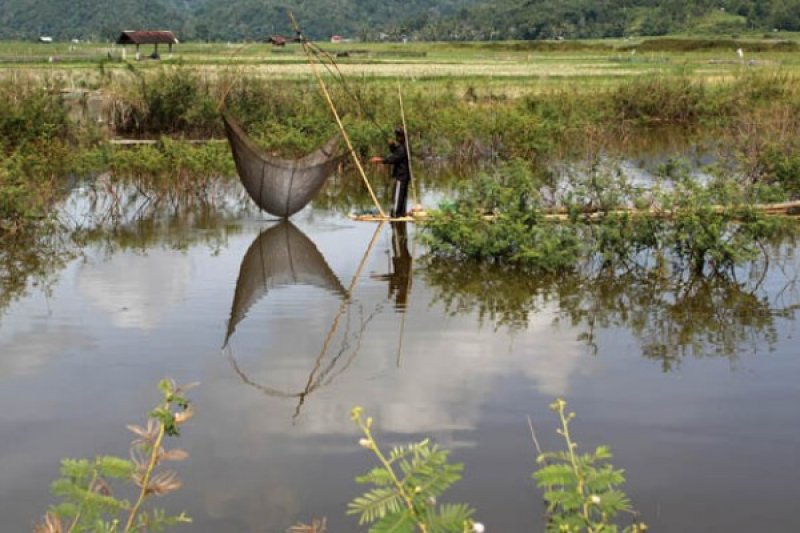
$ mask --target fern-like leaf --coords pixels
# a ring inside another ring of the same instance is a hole
[[[405,509],[400,512],[389,514],[370,527],[369,532],[372,533],[413,533],[416,528],[416,523],[410,510]]]
[[[592,469],[587,473],[586,480],[586,486],[591,491],[602,491],[625,483],[624,470],[615,469],[609,465],[607,465],[599,469]]]
[[[443,504],[439,506],[437,513],[433,508],[429,509],[425,520],[429,533],[460,533],[464,531],[464,526],[474,513],[473,509],[467,505],[463,504]]]
[[[390,474],[385,469],[378,467],[371,469],[367,474],[355,477],[356,482],[360,484],[373,484],[379,486],[387,486],[392,484],[393,480]]]
[[[571,487],[577,484],[577,480],[576,475],[571,466],[564,464],[552,464],[544,467],[533,473],[533,476],[540,488],[557,486],[566,487]]]
[[[356,514],[360,514],[359,524],[370,523],[389,514],[398,512],[404,505],[401,497],[395,489],[380,487],[374,489],[355,499],[349,504],[347,513],[351,515]]]

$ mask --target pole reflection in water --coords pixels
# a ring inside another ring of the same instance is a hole
[[[367,315],[361,307],[360,320],[351,320],[352,295],[362,271],[383,227],[383,222],[377,226],[348,287],[343,286],[313,242],[289,221],[285,221],[264,231],[257,237],[244,256],[237,281],[234,298],[223,348],[235,371],[244,383],[255,388],[268,396],[283,398],[297,398],[298,401],[293,418],[298,416],[307,396],[319,388],[328,384],[348,368],[359,352],[363,334],[374,316],[381,311],[381,304]],[[237,326],[246,316],[249,309],[271,289],[300,284],[313,285],[327,290],[339,296],[342,301],[332,321],[303,389],[295,391],[278,389],[255,382],[241,368],[235,358],[229,342]],[[341,344],[336,352],[329,358],[330,348],[344,315],[345,329],[340,338]]]

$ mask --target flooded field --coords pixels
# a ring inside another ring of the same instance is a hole
[[[219,206],[224,215],[174,217],[162,223],[125,222],[93,235],[45,287],[33,287],[0,317],[0,406],[0,492],[3,531],[27,531],[53,500],[48,490],[61,458],[128,453],[128,423],[138,423],[156,399],[155,383],[163,376],[202,384],[191,393],[198,413],[179,440],[192,457],[178,466],[185,488],[163,501],[166,508],[193,516],[192,531],[284,531],[294,523],[326,516],[330,531],[357,531],[356,520],[345,515],[347,503],[363,490],[352,479],[371,465],[348,414],[354,405],[365,406],[385,444],[404,443],[427,436],[453,450],[453,459],[465,463],[465,476],[448,497],[475,505],[478,519],[492,532],[543,531],[543,501],[531,478],[536,456],[526,417],[531,416],[544,449],[557,449],[556,418],[546,407],[557,397],[564,397],[578,414],[573,431],[581,446],[611,445],[615,465],[627,471],[626,491],[653,531],[796,531],[800,524],[792,505],[797,498],[796,465],[800,463],[800,353],[796,344],[799,262],[791,242],[774,247],[765,266],[741,272],[737,280],[684,279],[672,281],[627,273],[607,277],[573,275],[546,279],[426,260],[416,226],[356,223],[333,211],[309,207],[288,223],[266,220],[259,214]],[[69,210],[80,211],[89,204],[80,190],[68,202]]]

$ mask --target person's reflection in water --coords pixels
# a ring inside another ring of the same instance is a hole
[[[388,298],[395,298],[395,309],[400,310],[405,310],[412,280],[411,273],[412,257],[408,250],[407,241],[407,222],[392,222],[392,241],[391,254],[392,268],[390,273],[384,275],[374,276],[374,279],[388,281]]]

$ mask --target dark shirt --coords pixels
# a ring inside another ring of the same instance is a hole
[[[383,163],[386,164],[392,165],[392,169],[391,173],[392,177],[400,181],[406,182],[410,181],[410,173],[407,154],[404,144],[392,143],[390,145],[391,154],[387,157],[383,158]]]

